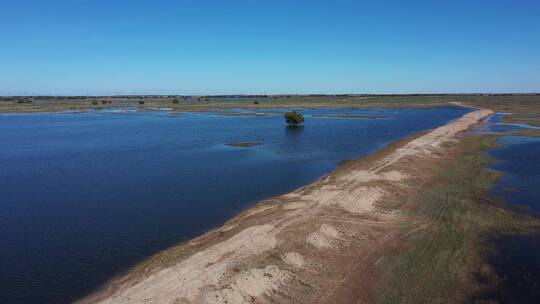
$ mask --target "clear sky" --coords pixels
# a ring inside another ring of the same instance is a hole
[[[0,0],[0,94],[141,94],[324,93],[417,93],[440,92],[540,92],[540,0],[503,0],[359,1],[202,0],[185,1],[87,0]]]

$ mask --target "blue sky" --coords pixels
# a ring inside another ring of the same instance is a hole
[[[191,1],[53,0],[47,1],[1,0],[0,5],[0,94],[174,94],[291,93],[418,93],[441,92],[540,92],[540,0],[442,1],[285,1],[195,0]]]

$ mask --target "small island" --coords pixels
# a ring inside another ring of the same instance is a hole
[[[337,114],[335,115],[317,115],[314,117],[323,118],[338,118],[357,119],[381,119],[388,118],[387,116],[381,115],[358,114]]]
[[[239,147],[245,148],[259,145],[263,144],[260,142],[233,142],[229,143],[225,143],[226,146]]]

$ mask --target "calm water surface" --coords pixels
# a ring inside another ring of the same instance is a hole
[[[313,181],[336,167],[340,161],[369,154],[402,137],[441,125],[464,114],[470,110],[452,107],[432,109],[367,110],[305,110],[306,124],[304,128],[292,129],[285,127],[279,108],[269,111],[276,114],[261,116],[231,116],[200,113],[183,114],[160,111],[150,113],[110,111],[103,112],[22,114],[0,115],[0,303],[65,303],[88,293],[113,276],[125,270],[145,257],[221,224],[230,217],[261,199],[289,191]],[[386,119],[356,119],[318,118],[317,115],[346,114],[385,115]],[[224,143],[244,141],[262,142],[259,146],[248,148],[228,147]]]
[[[504,173],[500,180],[495,184],[492,190],[492,194],[503,199],[509,205],[531,213],[540,217],[540,138],[521,136],[503,136],[498,141],[498,147],[490,151],[490,155],[499,161],[489,167]],[[525,236],[507,235],[499,237],[494,241],[497,247],[497,254],[490,258],[496,272],[501,280],[497,289],[490,297],[495,299],[500,303],[540,303],[540,235],[534,234]],[[485,126],[486,130],[492,132],[506,132],[534,128],[534,126],[518,124],[501,124],[501,119],[504,114],[496,114]]]

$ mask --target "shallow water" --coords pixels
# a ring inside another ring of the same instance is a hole
[[[504,136],[498,142],[499,148],[494,149],[489,153],[499,161],[491,166],[493,168],[504,173],[503,177],[499,181],[492,190],[493,194],[504,199],[509,204],[526,208],[535,214],[540,215],[540,138],[521,136]]]
[[[146,112],[109,110],[77,113],[0,114],[0,194],[0,303],[65,303],[89,292],[142,259],[163,249],[215,227],[256,201],[300,187],[333,170],[341,161],[369,154],[400,138],[441,125],[466,113],[467,109],[451,107],[431,109],[347,110],[302,110],[306,115],[306,125],[302,128],[289,129],[285,126],[279,109],[269,110],[274,115],[256,116],[231,116],[212,113],[174,113],[166,111]],[[345,114],[385,115],[387,119],[356,119],[318,118],[314,115]],[[263,144],[247,148],[226,146],[235,142],[259,142]]]
[[[530,125],[517,123],[506,123],[502,122],[502,118],[507,114],[505,113],[496,113],[485,120],[484,123],[476,125],[472,127],[472,132],[480,134],[484,133],[497,134],[501,135],[506,134],[510,132],[531,129],[539,129],[538,127]]]
[[[492,189],[492,194],[503,199],[509,205],[540,217],[540,138],[521,136],[503,136],[498,141],[498,147],[488,153],[499,161],[489,167],[505,173]],[[540,303],[540,235],[534,234],[525,236],[507,235],[496,238],[497,254],[489,258],[496,272],[501,281],[495,292],[490,297],[495,298],[500,303]],[[494,132],[505,132],[531,127],[527,126],[500,124],[496,123],[487,129]]]

